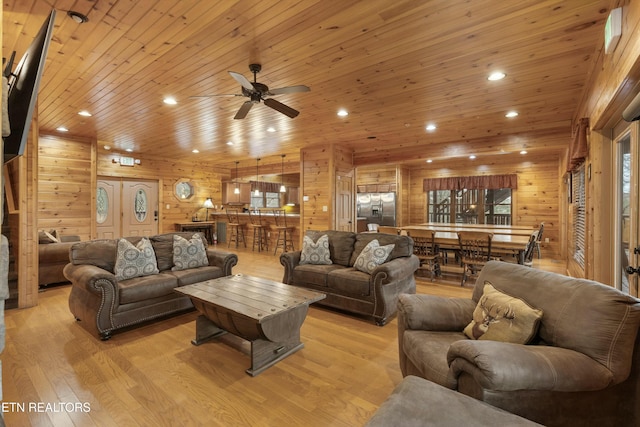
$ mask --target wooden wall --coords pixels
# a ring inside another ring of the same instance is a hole
[[[53,136],[41,135],[39,139],[38,150],[38,199],[37,210],[38,214],[37,225],[38,230],[47,230],[56,229],[61,235],[79,235],[82,240],[87,240],[91,238],[91,221],[95,211],[92,201],[92,195],[94,188],[92,179],[93,169],[94,148],[91,141]]]

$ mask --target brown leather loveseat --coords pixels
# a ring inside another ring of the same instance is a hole
[[[449,298],[425,295],[400,295],[398,307],[398,332],[400,367],[404,376],[413,375],[421,377],[547,426],[640,426],[640,346],[638,332],[640,321],[640,300],[597,282],[569,277],[510,263],[491,261],[480,272],[471,299]],[[529,308],[542,316],[527,333],[527,345],[490,339],[472,339],[464,333],[465,328],[475,338],[478,331],[501,327],[503,332],[512,333]],[[501,315],[497,314],[500,303],[484,299],[492,287],[499,293],[522,300],[528,308],[511,300]]]
[[[301,251],[281,253],[280,261],[284,268],[284,283],[326,293],[326,298],[317,303],[354,313],[373,317],[376,323],[381,326],[385,325],[396,313],[398,297],[401,293],[415,293],[416,288],[414,274],[419,266],[419,259],[413,253],[413,241],[410,237],[378,233],[355,233],[344,231],[309,231],[305,234],[315,242],[324,235],[328,236],[331,264],[325,265],[301,264]],[[358,256],[367,244],[376,239],[381,246],[395,245],[385,262],[374,269],[370,274],[354,268]]]
[[[103,239],[76,243],[70,249],[70,263],[65,266],[64,274],[73,285],[69,297],[69,309],[82,326],[90,332],[99,334],[103,340],[109,339],[113,331],[178,312],[193,309],[190,298],[175,292],[173,288],[230,275],[238,259],[236,254],[218,250],[206,249],[207,245],[203,233],[196,233],[202,241],[208,264],[195,267],[185,266],[181,269],[176,268],[174,260],[174,234],[191,241],[195,233],[183,232],[156,235],[149,237],[157,265],[157,273],[119,280],[116,275],[116,267],[119,239]],[[129,237],[125,239],[135,245],[139,244],[143,237]]]

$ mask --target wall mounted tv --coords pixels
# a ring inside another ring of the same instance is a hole
[[[55,16],[55,11],[53,9],[22,58],[13,71],[11,69],[13,65],[11,59],[5,66],[4,75],[8,78],[9,86],[7,101],[9,123],[11,132],[9,136],[3,138],[4,142],[4,158],[5,162],[24,153],[28,134],[36,103],[39,85],[44,68],[47,53],[53,31]]]

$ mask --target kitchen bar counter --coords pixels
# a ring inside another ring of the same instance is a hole
[[[272,254],[274,252],[277,235],[275,217],[271,209],[261,210],[261,216],[262,222],[267,233],[267,237],[269,241],[269,250]],[[300,244],[301,240],[300,233],[300,213],[286,213],[287,225],[293,228],[292,238],[295,249],[300,249]],[[247,248],[252,248],[253,244],[253,234],[250,225],[250,219],[249,212],[238,212],[240,223],[244,225],[244,232]],[[217,223],[217,229],[223,222],[225,226],[228,221],[226,210],[209,213],[209,218]],[[221,235],[221,230],[218,230],[218,244],[225,244],[226,246],[229,236],[227,231],[224,236]],[[225,240],[221,240],[222,236]]]

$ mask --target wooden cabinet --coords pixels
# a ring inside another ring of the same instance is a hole
[[[237,186],[241,192],[239,194],[235,194],[236,183],[232,182],[227,182],[223,187],[223,204],[250,204],[251,200],[251,189],[249,183],[238,183]]]
[[[287,192],[286,203],[290,205],[298,205],[300,204],[299,191],[299,187],[288,187]]]

